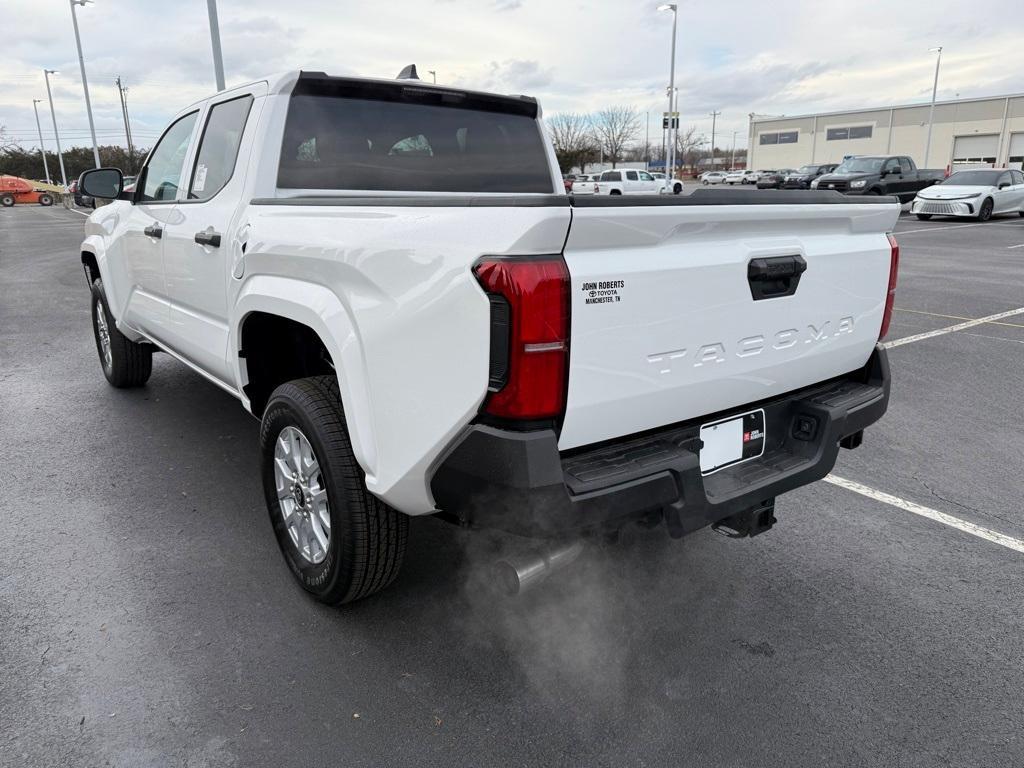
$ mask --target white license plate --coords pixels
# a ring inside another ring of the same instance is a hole
[[[760,409],[745,414],[702,425],[699,436],[703,444],[700,453],[700,463],[702,474],[706,475],[732,465],[758,457],[763,454],[766,440],[764,410]]]

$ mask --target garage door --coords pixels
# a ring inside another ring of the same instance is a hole
[[[999,138],[997,134],[991,135],[976,135],[955,137],[952,165],[954,170],[983,167],[994,167],[997,160]]]
[[[1024,133],[1011,134],[1009,153],[1009,167],[1020,170],[1024,168]]]

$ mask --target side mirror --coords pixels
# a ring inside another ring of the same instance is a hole
[[[79,178],[78,187],[81,195],[96,198],[111,199],[111,200],[119,198],[123,189],[123,174],[118,168],[100,168],[84,171]]]
[[[998,185],[998,189],[1002,190],[1011,186],[1009,183],[1002,183]]]

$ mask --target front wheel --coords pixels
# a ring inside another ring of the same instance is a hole
[[[992,218],[994,206],[993,200],[990,197],[983,202],[977,217],[979,222],[987,222]]]
[[[118,330],[111,315],[101,280],[97,279],[92,285],[92,321],[97,350],[105,377],[112,386],[119,388],[128,388],[142,386],[150,377],[152,369],[152,347],[146,344],[132,342]]]
[[[38,201],[40,205],[45,207],[52,206],[53,202],[53,198],[49,193],[44,193],[39,196]]]
[[[274,533],[288,566],[303,588],[319,601],[335,605],[366,597],[388,586],[396,578],[404,556],[408,533],[408,517],[385,504],[366,489],[365,476],[353,453],[337,380],[335,376],[318,376],[286,382],[274,391],[263,415],[260,436],[262,475],[266,502]]]
[[[617,195],[621,195],[623,193],[619,190],[611,190],[609,194],[613,196]]]
[[[927,221],[932,219],[932,214],[925,214],[920,213],[916,214],[916,216],[919,220],[923,221]]]
[[[709,185],[709,182],[706,180],[702,180],[701,184],[702,183],[705,186]]]

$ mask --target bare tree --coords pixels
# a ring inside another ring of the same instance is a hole
[[[16,140],[10,136],[7,132],[6,126],[0,124],[0,151],[13,150],[20,149],[20,146]]]
[[[564,173],[577,166],[582,170],[586,162],[593,161],[597,154],[597,146],[590,119],[587,115],[578,113],[561,113],[553,116],[547,120],[547,126],[560,168]]]
[[[696,127],[691,125],[684,130],[677,131],[676,140],[676,152],[677,164],[684,166],[693,166],[696,162],[696,151],[704,138],[697,133]]]
[[[630,106],[613,106],[598,111],[593,117],[594,133],[604,154],[604,159],[611,162],[613,167],[623,156],[627,145],[633,141],[639,133],[641,122],[640,113],[634,108]]]

